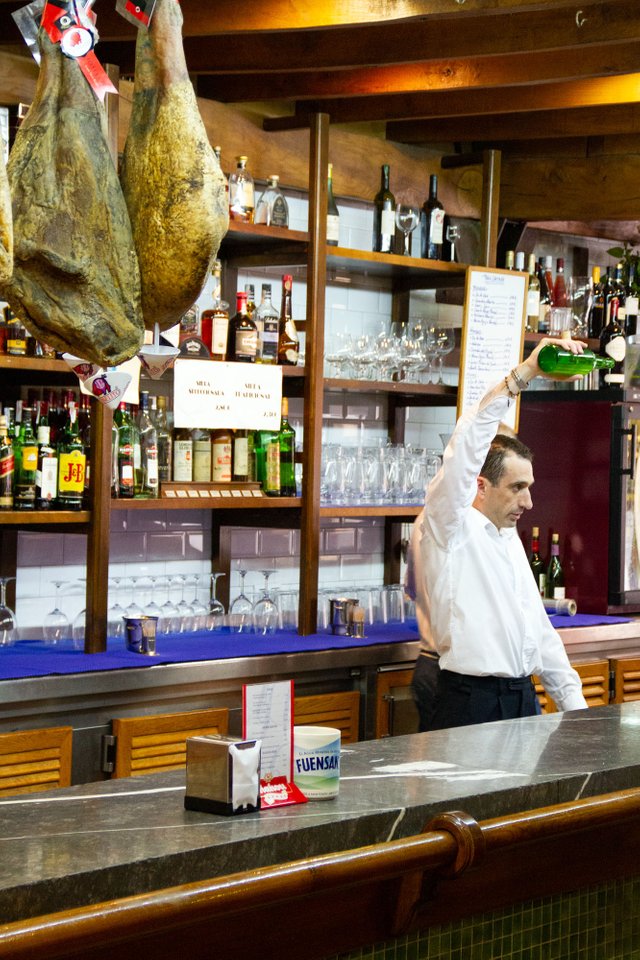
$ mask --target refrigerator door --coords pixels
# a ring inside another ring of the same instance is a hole
[[[609,600],[610,606],[627,610],[640,610],[640,404],[634,403],[615,404],[612,409],[613,422],[611,472],[611,531],[609,555]]]

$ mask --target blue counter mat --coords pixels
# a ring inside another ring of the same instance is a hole
[[[275,635],[233,634],[226,632],[205,632],[169,635],[158,638],[156,656],[151,657],[130,652],[126,649],[124,640],[110,639],[105,653],[88,654],[70,648],[70,644],[52,647],[38,641],[21,641],[12,647],[0,648],[0,680],[79,673],[202,661],[241,658],[263,655],[308,652],[332,649],[360,648],[382,643],[395,643],[416,641],[418,637],[416,621],[408,621],[404,624],[390,625],[377,624],[366,627],[367,636],[363,639],[335,636],[328,631],[303,637],[291,631],[278,631]],[[549,618],[555,628],[579,627],[630,622],[632,618],[579,614],[573,617],[555,615]]]

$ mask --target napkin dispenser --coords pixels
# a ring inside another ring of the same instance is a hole
[[[260,772],[261,740],[249,740],[213,734],[186,738],[186,791],[184,804],[186,809],[225,815],[235,815],[257,811],[260,807]]]

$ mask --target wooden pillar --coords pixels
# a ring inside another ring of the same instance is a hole
[[[482,153],[483,163],[483,180],[481,222],[481,234],[480,265],[491,267],[496,267],[498,231],[498,221],[500,190],[501,160],[501,152],[496,150],[487,150]]]
[[[304,635],[316,632],[320,538],[319,521],[320,488],[322,445],[322,419],[324,384],[324,336],[325,314],[326,246],[327,176],[329,129],[329,115],[320,113],[311,117],[310,132],[309,188],[309,245],[307,279],[307,303],[305,365],[303,481],[301,523],[300,590],[299,633]]]

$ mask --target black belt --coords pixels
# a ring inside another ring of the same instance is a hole
[[[531,676],[518,677],[514,678],[508,677],[465,675],[453,671],[441,670],[442,679],[453,686],[487,689],[498,695],[511,690],[525,689],[534,687]]]
[[[420,651],[420,656],[424,656],[437,661],[440,659],[440,655],[434,652],[430,651]]]

